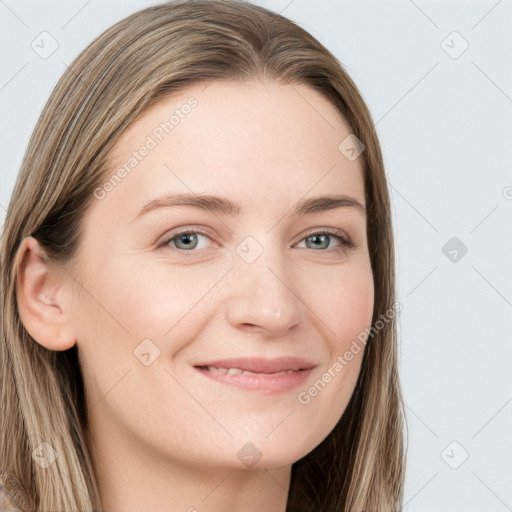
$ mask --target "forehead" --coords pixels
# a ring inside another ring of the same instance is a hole
[[[351,128],[338,110],[320,93],[305,85],[291,85],[261,81],[242,83],[218,82],[190,87],[163,99],[150,107],[128,128],[115,145],[109,157],[109,168],[105,178],[116,177],[101,207],[113,209],[138,207],[163,192],[185,192],[223,195],[245,204],[260,205],[266,203],[291,205],[303,196],[325,193],[347,193],[364,201],[364,187],[360,158],[350,161],[340,149],[340,145],[351,133]]]

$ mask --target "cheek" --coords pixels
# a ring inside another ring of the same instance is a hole
[[[374,288],[373,277],[370,263],[363,263],[359,265],[340,269],[338,274],[326,276],[324,280],[315,281],[323,286],[308,286],[311,308],[314,313],[324,322],[324,330],[331,341],[331,349],[337,353],[346,350],[346,346],[362,332],[369,328],[372,320],[374,304]]]
[[[346,275],[342,280],[338,294],[339,299],[336,306],[332,311],[333,317],[336,321],[335,328],[337,332],[343,333],[341,343],[346,342],[347,334],[351,339],[356,339],[358,335],[371,325],[374,306],[374,291],[373,276],[369,264],[360,269]]]
[[[140,395],[142,382],[150,388],[164,384],[168,386],[169,376],[160,370],[160,366],[166,366],[168,351],[175,352],[188,342],[184,329],[191,326],[191,319],[197,318],[201,311],[200,299],[214,283],[215,276],[191,279],[191,270],[184,272],[172,272],[166,266],[166,272],[158,271],[155,265],[134,265],[130,258],[99,259],[89,265],[83,285],[75,301],[75,327],[82,371],[88,396],[88,406],[97,414],[104,408],[112,408],[128,424],[135,418],[140,417],[133,398]],[[156,362],[150,366],[144,366],[144,353]],[[143,414],[156,413],[151,408]],[[146,343],[147,338],[153,343]]]
[[[329,359],[319,371],[313,384],[314,389],[304,390],[308,396],[298,402],[305,403],[314,396],[318,406],[329,412],[329,422],[332,428],[340,417],[349,401],[358,378],[365,347],[365,336],[371,326],[374,304],[374,284],[370,263],[354,267],[327,282],[324,293],[317,293],[311,299],[316,302],[318,314],[322,321],[325,339],[329,341]]]
[[[84,378],[88,385],[91,401],[96,402],[120,379],[130,371],[130,378],[147,369],[144,365],[143,355],[149,352],[152,360],[151,368],[166,367],[169,354],[177,354],[195,338],[212,313],[211,309],[206,310],[202,298],[207,298],[230,267],[208,267],[207,271],[200,271],[197,266],[182,267],[177,271],[166,265],[135,264],[131,258],[98,258],[96,263],[88,268],[85,274],[88,278],[75,303],[76,316],[75,321],[77,342]]]
[[[179,327],[182,321],[186,322],[201,309],[201,299],[211,291],[227,269],[208,267],[206,272],[193,265],[183,267],[178,270],[162,263],[149,262],[145,265],[143,260],[135,264],[130,258],[120,258],[105,263],[90,274],[95,276],[90,285],[97,303],[101,304],[101,308],[96,308],[100,316],[98,320],[112,325],[119,335],[125,337],[128,333],[132,342],[153,336],[156,340],[165,337],[172,330]]]
[[[333,387],[343,396],[343,400],[346,406],[351,395],[359,374],[366,341],[366,334],[371,326],[374,306],[374,290],[373,277],[369,263],[359,271],[355,271],[344,277],[343,282],[338,293],[338,301],[336,307],[332,309],[333,327],[336,333],[332,347],[331,362],[329,369],[331,375],[343,374],[343,379],[332,379],[337,382]]]

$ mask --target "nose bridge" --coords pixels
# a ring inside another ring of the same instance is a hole
[[[227,306],[228,321],[235,327],[251,325],[267,331],[273,335],[281,335],[292,327],[300,322],[303,312],[303,306],[294,289],[291,272],[292,268],[286,260],[286,256],[280,246],[272,241],[272,237],[268,236],[261,242],[250,236],[244,239],[236,248],[237,256]]]

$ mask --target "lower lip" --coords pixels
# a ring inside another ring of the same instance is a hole
[[[195,366],[195,369],[207,377],[215,381],[234,386],[267,394],[276,394],[288,391],[302,384],[310,374],[313,368],[305,370],[281,374],[223,374],[206,370]]]

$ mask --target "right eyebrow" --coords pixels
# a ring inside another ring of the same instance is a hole
[[[241,205],[226,198],[218,196],[208,195],[201,195],[185,193],[178,193],[176,194],[169,194],[154,199],[147,203],[139,212],[134,220],[150,212],[155,210],[177,206],[189,206],[230,216],[239,215],[241,211]]]

